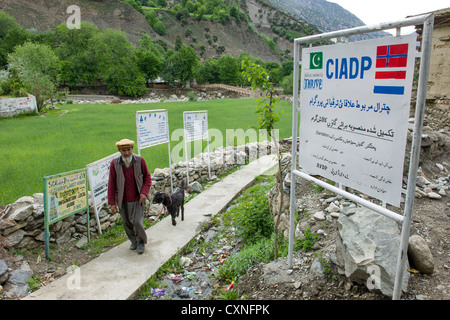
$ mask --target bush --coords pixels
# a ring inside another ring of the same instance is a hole
[[[197,95],[194,91],[190,91],[189,93],[188,91],[188,97],[189,101],[196,101],[197,99]]]
[[[270,188],[270,184],[267,185],[255,186],[248,189],[248,193],[247,200],[244,196],[240,203],[231,209],[230,210],[230,214],[234,218],[233,222],[236,228],[236,234],[243,239],[244,244],[248,245],[256,243],[262,239],[271,237],[274,227],[272,214],[270,211],[266,194]]]
[[[160,35],[163,36],[166,34],[166,28],[164,24],[162,22],[158,20],[154,25],[153,28],[154,31]]]

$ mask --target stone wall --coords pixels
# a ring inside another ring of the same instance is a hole
[[[27,249],[44,248],[44,206],[42,193],[36,193],[32,196],[26,196],[0,210],[0,241],[3,236],[4,247],[12,249]],[[272,145],[266,141],[258,143],[250,143],[244,146],[236,147],[221,147],[210,153],[211,180],[217,179],[220,175],[237,166],[242,165],[259,157],[271,153]],[[50,226],[50,242],[61,244],[73,240],[81,239],[87,235],[87,216],[85,211],[66,218],[55,223]],[[170,168],[156,169],[152,173],[152,185],[149,194],[146,211],[151,214],[156,214],[158,210],[149,204],[157,191],[171,193]],[[187,188],[189,192],[193,191],[193,184],[207,181],[209,177],[208,172],[208,154],[201,154],[189,161],[189,180],[190,184]],[[106,204],[99,212],[99,218],[102,230],[105,231],[114,225],[120,217],[119,213],[113,214]],[[173,188],[179,186],[182,180],[186,180],[187,176],[186,161],[172,165]],[[92,198],[89,196],[90,212],[90,228],[91,234],[99,234]]]
[[[37,106],[35,97],[29,94],[28,97],[14,98],[8,98],[0,99],[0,117],[11,117],[23,113],[33,112],[37,112]]]

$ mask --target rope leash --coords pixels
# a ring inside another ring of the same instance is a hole
[[[163,203],[163,206],[160,211],[157,217],[154,221],[150,221],[149,217],[146,217],[149,222],[152,223],[156,223],[159,218],[160,217],[162,212],[163,212],[163,209],[166,213],[167,211],[167,209],[165,205]],[[170,202],[168,206],[170,206],[172,204],[172,200],[170,196],[169,194],[169,196]]]

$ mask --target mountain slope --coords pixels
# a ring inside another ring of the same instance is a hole
[[[265,1],[269,1],[273,6],[290,13],[296,17],[316,26],[323,32],[328,32],[366,25],[357,16],[335,3],[324,0],[263,0]],[[385,32],[377,32],[368,36],[355,38],[370,38],[387,36],[389,34]]]
[[[76,5],[80,7],[81,19],[83,21],[91,22],[101,29],[110,28],[125,31],[129,39],[133,44],[137,44],[138,40],[141,36],[142,32],[145,32],[152,36],[156,34],[149,26],[144,16],[128,5],[118,0],[97,0],[93,1],[83,0],[0,0],[0,10],[5,11],[15,18],[18,24],[23,27],[40,32],[44,32],[48,30],[53,31],[56,26],[67,21],[71,14],[66,13],[67,9],[70,5]]]

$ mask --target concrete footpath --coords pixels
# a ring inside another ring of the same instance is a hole
[[[132,299],[143,284],[166,262],[191,240],[202,228],[203,224],[216,214],[222,212],[239,193],[251,185],[255,178],[277,165],[276,155],[267,155],[254,161],[211,186],[185,204],[185,220],[181,222],[181,215],[177,220],[177,226],[172,226],[170,217],[165,218],[147,230],[148,241],[144,253],[139,255],[134,251],[129,250],[130,242],[128,241],[102,254],[95,259],[83,265],[72,273],[64,276],[23,298],[23,300],[121,300]]]

